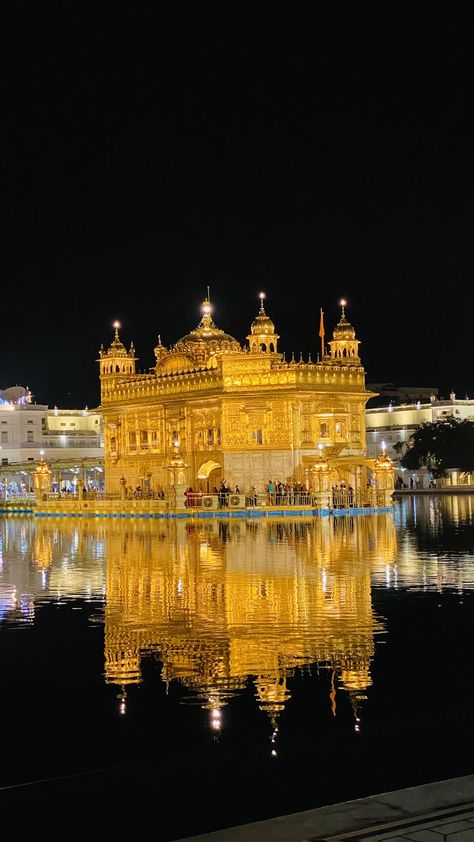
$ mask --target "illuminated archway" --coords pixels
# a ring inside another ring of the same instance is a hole
[[[198,470],[196,475],[197,479],[201,482],[206,483],[206,489],[209,493],[209,478],[211,473],[215,471],[222,471],[222,466],[218,463],[212,460],[209,460],[203,463],[202,463]]]

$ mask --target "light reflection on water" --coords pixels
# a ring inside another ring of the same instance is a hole
[[[390,789],[463,774],[471,769],[474,735],[471,724],[473,675],[470,655],[474,582],[473,497],[417,497],[406,498],[389,514],[351,518],[167,521],[88,519],[0,519],[0,649],[3,689],[0,699],[3,763],[0,768],[0,786],[153,757],[160,762],[163,812],[166,839]],[[172,801],[177,772],[180,776],[179,792],[190,807],[177,826]],[[155,805],[157,765],[150,779],[149,804]],[[137,783],[133,800],[143,808],[148,801]],[[236,806],[235,789],[246,789],[241,805]],[[112,803],[116,794],[111,783],[105,803]]]
[[[288,677],[315,664],[330,670],[338,688],[361,698],[372,682],[371,669],[376,638],[385,630],[384,619],[373,612],[371,589],[454,590],[459,593],[474,588],[474,556],[443,544],[444,525],[467,529],[473,522],[472,497],[411,497],[391,515],[291,521],[266,519],[252,520],[147,521],[117,520],[2,520],[0,536],[0,620],[9,627],[24,627],[34,623],[36,610],[44,603],[84,600],[98,603],[93,621],[104,624],[104,680],[121,688],[120,705],[124,713],[127,686],[142,680],[141,662],[143,654],[153,653],[161,664],[161,678],[166,684],[179,683],[204,707],[216,712],[252,678],[259,707],[274,720],[289,701]]]
[[[287,680],[295,668],[303,669],[313,664],[330,669],[340,689],[361,694],[371,685],[370,667],[374,652],[374,638],[384,630],[383,622],[373,614],[371,599],[371,571],[395,564],[396,538],[392,517],[384,515],[357,519],[281,521],[104,521],[70,520],[4,521],[2,534],[1,617],[6,624],[33,623],[39,605],[83,598],[105,602],[95,619],[105,624],[104,680],[121,688],[120,703],[123,713],[127,685],[140,682],[142,653],[154,653],[162,665],[162,681],[182,683],[200,705],[209,709],[216,728],[216,713],[229,697],[242,690],[251,676],[258,704],[274,721],[290,697]]]

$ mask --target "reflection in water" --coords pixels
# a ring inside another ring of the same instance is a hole
[[[473,678],[469,657],[474,593],[473,497],[418,497],[404,499],[391,514],[355,518],[168,521],[88,519],[0,519],[0,633],[3,691],[0,701],[3,747],[2,786],[155,757],[152,779],[145,798],[137,782],[133,801],[155,805],[157,779],[175,831],[174,785],[183,768],[189,781],[178,792],[194,822],[179,828],[183,833],[315,806],[315,790],[322,804],[408,784],[405,778],[393,779],[392,770],[405,767],[407,755],[419,764],[410,783],[426,782],[428,768],[441,779],[467,773],[474,743],[471,710]],[[255,752],[255,739],[270,737],[270,754],[280,756],[276,766],[266,752]],[[245,779],[245,814],[234,813],[235,794]],[[266,778],[268,794],[262,799],[261,780]],[[191,709],[175,702],[195,702]]]
[[[386,585],[406,589],[441,592],[446,589],[453,589],[460,593],[474,588],[474,560],[472,530],[474,522],[474,495],[419,496],[406,498],[399,504],[395,514],[395,522],[398,529],[398,546],[396,564],[387,574]],[[383,586],[383,573],[375,570],[372,577],[372,584],[377,587]]]
[[[371,683],[370,663],[374,653],[374,635],[384,628],[373,616],[370,587],[371,561],[382,554],[387,563],[394,562],[395,534],[392,519],[385,515],[374,518],[294,522],[274,521],[187,523],[177,520],[148,528],[125,521],[107,537],[107,589],[105,653],[107,681],[124,687],[141,680],[140,659],[143,652],[154,652],[162,664],[162,678],[167,684],[178,680],[210,711],[211,728],[220,730],[220,711],[227,698],[244,688],[249,677],[253,680],[258,704],[274,722],[290,697],[287,681],[295,668],[304,669],[313,663],[330,669],[340,678],[337,685],[359,697]],[[336,712],[334,674],[330,702]],[[120,700],[124,710],[125,693]]]
[[[92,521],[45,522],[26,519],[0,519],[0,618],[10,623],[23,622],[30,625],[34,620],[35,605],[51,601],[73,600],[78,597],[87,599],[102,598],[105,593],[105,575],[102,563],[104,548],[104,530]]]
[[[253,682],[256,701],[274,723],[290,697],[288,680],[296,668],[302,672],[314,665],[331,670],[330,706],[335,714],[338,688],[349,692],[355,707],[371,683],[370,667],[374,654],[374,639],[384,628],[372,610],[371,587],[438,590],[453,588],[460,593],[474,587],[474,559],[470,547],[474,510],[472,497],[420,497],[405,499],[394,515],[316,520],[189,521],[69,520],[2,520],[0,532],[0,620],[18,626],[33,623],[37,604],[82,598],[104,604],[94,619],[105,623],[105,679],[120,688],[119,710],[126,713],[126,686],[142,681],[141,659],[152,653],[161,664],[163,682],[183,686],[182,700],[194,699],[209,711],[211,729],[220,731],[221,711],[227,700]]]
[[[168,687],[173,682],[183,685],[183,698],[192,698],[209,710],[211,728],[218,733],[221,726],[221,710],[226,700],[245,688],[249,679],[254,683],[257,704],[275,722],[290,697],[288,679],[296,668],[303,671],[315,664],[331,671],[330,705],[336,714],[336,690],[348,690],[355,708],[371,683],[370,666],[374,653],[374,636],[384,630],[381,622],[373,616],[371,597],[371,570],[375,562],[393,566],[396,549],[395,529],[390,515],[352,519],[281,521],[110,521],[65,520],[5,521],[1,544],[3,556],[17,559],[4,569],[3,617],[11,622],[33,620],[35,603],[52,600],[105,597],[105,681],[119,686],[119,711],[126,713],[126,685],[142,681],[142,655],[153,653],[162,665],[162,678]]]

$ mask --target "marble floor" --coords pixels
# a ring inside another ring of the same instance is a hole
[[[446,780],[381,794],[333,805],[212,832],[188,838],[187,842],[383,842],[461,842],[474,842],[474,774],[465,777]]]

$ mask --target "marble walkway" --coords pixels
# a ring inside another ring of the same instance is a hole
[[[231,828],[188,838],[186,842],[383,842],[468,842],[474,842],[474,775],[461,777],[391,792]]]

